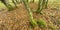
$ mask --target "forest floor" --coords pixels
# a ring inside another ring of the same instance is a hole
[[[4,9],[2,10],[4,11],[0,11],[0,30],[31,30],[29,22],[29,17],[28,12],[23,4],[20,4],[19,8],[15,8],[14,10],[10,11],[10,12]],[[54,25],[52,26],[57,28],[57,30],[60,30],[60,23],[59,25],[60,19],[60,10],[54,7],[51,7],[51,5],[48,5],[48,9],[43,9],[42,14],[42,15],[34,13],[33,12],[33,16],[36,20],[37,19],[43,18],[49,26],[49,24],[52,24]],[[41,28],[37,26],[31,29],[34,30],[50,30],[52,29],[48,27],[48,26],[44,28]],[[34,10],[33,11],[37,9],[38,5],[35,3],[30,3],[30,8]],[[58,23],[58,21],[59,21],[59,22]]]

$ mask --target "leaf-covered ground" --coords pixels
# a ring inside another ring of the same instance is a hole
[[[50,30],[52,29],[48,27],[48,25],[52,25],[53,23],[53,27],[56,27],[58,29],[56,30],[60,30],[60,10],[58,8],[52,7],[49,3],[48,5],[48,9],[43,9],[42,14],[42,15],[38,14],[37,15],[34,11],[33,16],[36,20],[37,19],[43,18],[46,22],[47,23],[47,27],[41,28],[38,26],[37,26],[33,28],[32,29],[29,23],[29,17],[28,12],[23,4],[20,4],[19,8],[15,8],[14,10],[10,11],[10,12],[5,9],[2,9],[2,11],[0,11],[0,30],[32,30],[30,29],[35,30]],[[37,7],[37,3],[30,3],[31,10],[32,8],[33,10],[33,11],[37,9],[38,5]],[[57,5],[59,4],[55,4]],[[58,6],[56,6],[56,7],[57,7]]]

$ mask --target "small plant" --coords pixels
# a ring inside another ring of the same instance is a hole
[[[14,8],[15,7],[8,6],[8,11],[12,11]]]
[[[42,19],[41,19],[37,21],[38,25],[41,27],[46,27],[46,22]]]

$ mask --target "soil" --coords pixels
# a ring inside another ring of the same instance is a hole
[[[35,30],[51,30],[48,26],[44,28],[39,28],[41,27],[37,26],[33,28],[31,28],[29,21],[29,16],[28,12],[25,7],[23,3],[22,4],[18,4],[20,5],[19,8],[16,8],[12,11],[10,11],[3,9],[3,11],[0,11],[0,30],[32,30],[30,29]],[[57,30],[60,30],[60,23],[59,25],[57,21],[60,20],[60,11],[56,8],[53,7],[52,9],[50,4],[49,6],[48,4],[48,9],[43,9],[42,12],[42,16],[41,14],[37,14],[34,12],[33,15],[34,18],[37,19],[43,18],[46,22],[48,25],[52,23],[54,26],[52,26],[57,28]],[[36,10],[38,6],[37,3],[30,3],[30,8],[34,10],[32,11],[37,11]]]

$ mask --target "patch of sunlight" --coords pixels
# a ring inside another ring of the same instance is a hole
[[[3,3],[0,2],[0,8],[1,8],[5,7]]]

